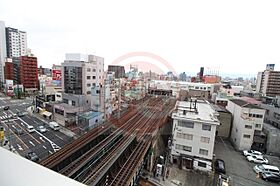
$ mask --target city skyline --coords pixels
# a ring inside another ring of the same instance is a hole
[[[276,64],[276,70],[279,70],[280,62],[279,47],[280,39],[278,22],[280,15],[278,9],[280,2],[274,1],[265,4],[258,1],[236,1],[232,4],[221,1],[207,2],[200,4],[196,2],[190,2],[186,3],[180,2],[176,4],[167,2],[149,2],[148,6],[144,3],[135,3],[124,1],[110,3],[85,1],[78,4],[71,2],[55,2],[56,6],[51,1],[42,5],[34,0],[20,1],[5,1],[0,2],[0,18],[5,22],[7,27],[13,27],[26,31],[28,35],[28,46],[38,59],[38,64],[47,67],[63,62],[65,53],[73,52],[95,54],[104,57],[106,66],[111,64],[122,55],[133,52],[148,52],[159,56],[172,65],[178,74],[185,71],[194,74],[199,71],[199,67],[219,67],[219,73],[235,76],[256,77],[257,73],[263,70],[268,62]],[[154,59],[145,59],[149,63],[153,63]],[[19,16],[12,16],[13,12],[18,12]],[[26,4],[31,5],[26,9],[22,9]],[[132,62],[140,60],[133,58]],[[40,5],[44,6],[43,10]]]

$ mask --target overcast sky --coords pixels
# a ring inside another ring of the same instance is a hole
[[[185,1],[143,0],[139,1],[127,0],[98,1],[88,0],[71,1],[67,0],[50,0],[46,1],[30,0],[0,0],[0,20],[5,21],[6,26],[17,28],[28,32],[28,46],[38,58],[39,64],[49,68],[53,64],[60,64],[64,59],[65,53],[69,52],[95,54],[104,57],[106,65],[110,64],[121,56],[128,54],[122,63],[128,64],[137,61],[151,63],[165,71],[169,68],[159,60],[159,56],[170,64],[178,74],[183,71],[190,72],[198,72],[201,66],[218,71],[222,74],[235,74],[254,75],[265,68],[266,63],[276,63],[276,69],[280,70],[280,1],[263,1],[255,0],[249,1],[243,0],[227,1],[223,0],[217,1]],[[148,57],[145,52],[156,54]],[[139,56],[129,54],[137,51]]]

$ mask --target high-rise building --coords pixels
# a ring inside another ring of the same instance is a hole
[[[274,97],[278,95],[280,95],[280,71],[274,71],[274,65],[272,64],[268,64],[266,70],[262,72],[259,72],[257,78],[256,90],[258,93],[262,93],[265,96]]]
[[[6,40],[5,27],[5,23],[2,21],[0,21],[0,90],[2,86],[2,85],[4,82],[4,67],[5,59],[7,54],[6,49]]]
[[[115,78],[124,78],[125,76],[125,71],[124,66],[113,65],[109,65],[108,68],[108,72],[114,72],[115,74]]]
[[[19,58],[15,58],[11,59],[12,58],[6,58],[5,67],[4,66],[5,79],[8,80],[13,80],[13,84],[16,85],[20,84],[21,83],[20,78],[20,60]]]
[[[30,91],[34,91],[38,90],[39,86],[38,77],[38,68],[37,59],[36,57],[28,56],[22,56],[18,59],[20,59],[20,77],[21,83],[24,87],[25,91],[29,92]]]
[[[21,31],[17,29],[9,27],[7,27],[6,30],[6,43],[7,57],[11,58],[14,57],[18,57],[27,55],[27,34],[25,31]]]

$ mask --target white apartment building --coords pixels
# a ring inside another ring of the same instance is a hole
[[[237,150],[246,150],[251,149],[253,142],[254,144],[254,139],[259,135],[260,135],[263,127],[263,123],[264,117],[266,111],[258,106],[250,103],[244,100],[238,99],[232,99],[228,101],[227,110],[232,113],[233,117],[233,121],[231,135],[231,139]]]
[[[2,21],[0,21],[0,85],[1,87],[3,82],[4,84],[4,71],[5,59],[7,55],[6,48],[6,40],[5,27],[5,23]]]
[[[25,31],[21,31],[17,29],[9,27],[7,27],[6,30],[6,35],[7,57],[11,58],[14,57],[18,57],[27,55],[27,34]]]
[[[218,113],[214,110],[208,102],[204,100],[195,100],[194,99],[187,101],[177,101],[175,108],[175,112],[172,114],[173,122],[172,138],[171,155],[171,162],[182,166],[182,168],[190,169],[194,168],[199,170],[208,172],[212,170],[212,163],[216,130],[216,127],[220,124],[217,118]]]

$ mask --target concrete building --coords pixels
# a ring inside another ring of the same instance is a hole
[[[25,31],[21,31],[17,29],[9,27],[6,27],[6,42],[7,56],[8,58],[24,56],[27,55],[27,34]]]
[[[5,74],[5,79],[8,80],[13,80],[13,83],[16,85],[21,84],[20,74],[21,76],[20,69],[20,59],[18,58],[7,58],[6,57],[4,70]]]
[[[231,140],[235,146],[236,150],[247,150],[253,148],[253,146],[256,146],[260,148],[265,146],[264,145],[265,141],[261,140],[263,123],[265,112],[265,110],[258,106],[250,103],[244,100],[238,99],[230,99],[226,108],[230,111],[233,116],[233,121],[231,135]]]
[[[260,106],[262,108],[266,110],[266,113],[264,119],[265,122],[274,126],[280,129],[280,109],[278,105],[270,104],[261,103]]]
[[[6,38],[5,23],[2,21],[0,21],[0,91],[4,82],[4,72],[5,60],[7,56],[6,45]]]
[[[92,109],[91,107],[92,97],[91,92],[92,88],[98,85],[102,85],[104,80],[103,73],[104,75],[104,58],[93,55],[87,55],[74,53],[66,54],[66,58],[62,65],[62,75],[61,82],[63,94],[62,95],[63,103],[58,104],[54,105],[54,119],[59,123],[66,126],[76,124],[78,123],[78,115],[85,111]]]
[[[230,136],[232,124],[232,114],[222,106],[216,105],[212,105],[216,112],[218,112],[218,116],[217,117],[220,122],[220,124],[217,128],[216,136],[222,137],[225,138],[229,138]]]
[[[265,96],[276,97],[274,96],[280,95],[280,71],[274,71],[274,65],[273,68],[269,67],[264,71],[263,72],[259,72],[257,78],[256,92],[261,93]]]
[[[78,116],[79,120],[78,122],[78,126],[86,130],[89,130],[96,127],[104,121],[104,117],[103,113],[91,111],[88,111],[90,112],[82,113],[82,114]]]
[[[187,102],[183,101],[177,101],[173,115],[172,113],[173,122],[171,154],[171,162],[175,164],[179,164],[183,168],[188,169],[192,169],[192,168],[208,172],[212,170],[212,164],[214,145],[215,138],[216,128],[219,124],[217,117],[217,113],[215,111],[207,101],[194,99]]]
[[[180,91],[181,89],[188,90],[203,90],[211,92],[211,91],[214,87],[213,84],[196,83],[181,81],[168,81],[156,80],[152,80],[149,85],[149,89],[165,91],[170,91],[172,92],[172,96],[179,97],[180,95]]]
[[[266,154],[272,154],[270,155],[280,156],[280,145],[279,147],[280,141],[280,129],[273,126],[269,124],[265,123],[264,123],[263,127],[263,131],[266,135],[266,144],[265,148],[266,150]]]

